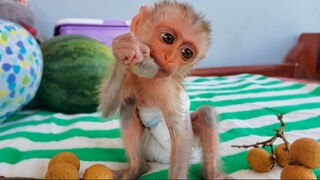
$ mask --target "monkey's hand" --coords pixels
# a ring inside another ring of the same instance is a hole
[[[125,65],[132,64],[130,63],[136,64],[141,62],[144,58],[145,57],[149,57],[150,55],[150,48],[138,40],[137,36],[132,32],[130,32],[119,36],[114,39],[112,43],[113,53],[116,59],[119,60]]]

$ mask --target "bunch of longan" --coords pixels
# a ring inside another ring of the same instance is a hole
[[[275,150],[274,155],[272,155],[264,149],[258,148],[254,148],[249,151],[247,159],[249,164],[252,169],[256,171],[261,173],[270,171],[273,167],[274,161],[281,167],[283,168],[281,174],[281,179],[317,179],[315,175],[311,169],[320,168],[320,143],[314,139],[310,138],[300,138],[293,142],[290,146],[286,147],[285,143],[279,144]]]
[[[80,179],[79,172],[80,166],[80,162],[77,156],[74,154],[70,152],[61,152],[54,156],[49,162],[48,166],[48,170],[45,176],[45,179]],[[94,164],[85,170],[85,172],[83,176],[83,179],[113,179],[112,172],[107,166],[100,164]]]

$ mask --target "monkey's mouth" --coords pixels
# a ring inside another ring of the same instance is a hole
[[[160,68],[157,73],[155,77],[156,77],[160,78],[168,76],[169,74],[164,68]]]
[[[161,62],[163,62],[157,55],[152,52],[152,51],[151,49],[150,57],[158,67],[158,70],[155,76],[153,77],[156,78],[161,78],[169,76],[171,73],[170,69],[168,69],[164,63]]]
[[[169,71],[161,64],[157,62],[160,62],[156,59],[154,59],[156,64],[160,67],[159,68],[157,74],[155,76],[156,78],[160,78],[168,76],[170,74]]]

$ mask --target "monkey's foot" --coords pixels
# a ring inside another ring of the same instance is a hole
[[[113,179],[137,179],[142,175],[146,173],[150,169],[149,165],[146,164],[146,165],[140,168],[137,168],[133,169],[133,168],[121,170],[114,170],[112,171],[113,177]]]
[[[209,171],[205,169],[202,169],[202,179],[234,179],[218,171],[210,170]]]

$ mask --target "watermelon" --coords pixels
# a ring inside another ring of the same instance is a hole
[[[80,35],[72,35],[64,35],[56,36],[48,40],[41,44],[41,48],[43,55],[43,74],[39,89],[37,90],[36,99],[48,109],[54,111],[71,114],[76,113],[87,113],[97,111],[98,101],[98,87],[103,79],[111,75],[114,59],[111,48],[94,39]]]

